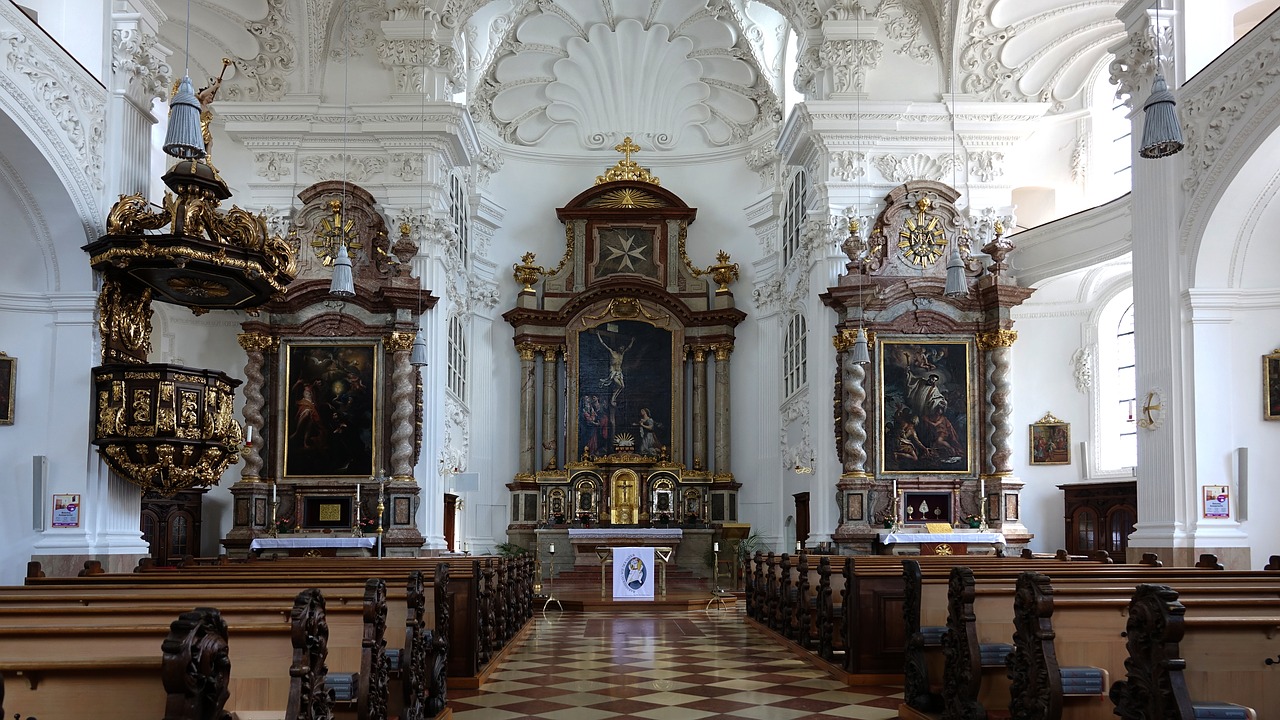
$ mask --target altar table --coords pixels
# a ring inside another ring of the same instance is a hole
[[[936,533],[901,531],[878,531],[877,545],[882,553],[897,555],[942,555],[963,554],[988,555],[1003,552],[1006,542],[1002,533],[998,532],[959,529],[951,533]]]
[[[264,550],[291,556],[316,556],[365,555],[375,547],[376,538],[371,536],[355,537],[319,537],[299,536],[295,537],[256,538],[251,541],[250,548],[251,552],[259,553]]]

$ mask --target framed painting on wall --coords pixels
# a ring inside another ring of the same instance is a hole
[[[1061,465],[1070,464],[1070,436],[1069,423],[1062,422],[1050,413],[1046,413],[1039,421],[1030,425],[1029,452],[1031,465]]]
[[[630,320],[615,320],[586,329],[576,334],[576,414],[572,436],[576,440],[575,455],[594,458],[619,452],[659,458],[672,442],[674,409],[673,380],[673,339],[670,331],[645,322]]]
[[[289,343],[282,348],[284,371],[284,473],[285,477],[369,477],[373,476],[377,431],[376,416],[380,378],[378,358],[380,349],[376,343],[348,344]]]
[[[1263,378],[1264,420],[1280,420],[1280,348],[1262,356],[1263,364]]]
[[[929,336],[913,336],[909,338],[882,337],[876,339],[880,345],[878,373],[879,449],[881,472],[892,474],[928,472],[939,473],[972,474],[975,468],[975,393],[971,363],[974,355],[974,340]]]

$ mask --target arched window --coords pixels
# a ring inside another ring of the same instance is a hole
[[[799,252],[807,202],[808,186],[807,176],[803,170],[798,170],[788,184],[786,201],[783,208],[782,225],[782,265],[786,268]]]
[[[807,382],[807,328],[804,316],[796,313],[791,319],[787,327],[783,357],[785,397],[789,397],[804,387]]]
[[[1094,435],[1097,443],[1094,473],[1100,475],[1130,474],[1136,465],[1136,420],[1138,413],[1135,378],[1135,355],[1132,288],[1124,288],[1104,304],[1097,320],[1097,346],[1095,404],[1096,429]]]
[[[467,371],[468,363],[467,347],[464,326],[460,317],[456,316],[449,319],[448,332],[448,389],[461,401],[466,402]]]
[[[1136,419],[1137,409],[1136,396],[1133,306],[1131,302],[1124,310],[1116,328],[1116,352],[1114,361],[1116,365],[1116,387],[1117,397],[1114,411],[1116,418],[1116,437],[1115,454],[1117,467],[1136,467]]]
[[[469,264],[470,241],[469,230],[468,204],[466,187],[457,175],[450,175],[449,204],[450,219],[457,238],[458,245],[457,249],[464,268]]]

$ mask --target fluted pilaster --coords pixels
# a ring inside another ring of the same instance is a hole
[[[395,332],[387,336],[385,344],[390,360],[392,378],[391,396],[392,408],[390,445],[391,447],[390,462],[392,480],[413,481],[415,420],[414,396],[416,388],[416,370],[410,363],[410,353],[414,337],[413,333]]]
[[[730,438],[730,418],[731,414],[730,401],[730,367],[729,358],[733,348],[732,344],[724,343],[713,346],[716,359],[715,390],[715,475],[732,477],[730,462],[731,453]]]
[[[544,346],[540,348],[543,358],[542,448],[543,452],[543,467],[552,468],[556,466],[558,455],[559,424],[557,415],[558,403],[558,374],[557,355],[560,350],[560,346]]]
[[[530,476],[534,473],[535,413],[536,392],[535,363],[536,346],[528,344],[517,345],[520,358],[520,398],[519,402],[520,422],[519,451],[519,473]]]
[[[705,415],[707,403],[707,349],[703,347],[693,347],[693,404],[691,418],[693,424],[692,439],[693,448],[692,461],[694,469],[705,469],[707,465],[707,424]]]

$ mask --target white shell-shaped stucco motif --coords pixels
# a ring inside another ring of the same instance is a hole
[[[551,102],[545,112],[553,123],[574,123],[583,131],[585,145],[599,147],[610,132],[624,128],[653,137],[659,147],[675,145],[684,127],[707,122],[712,115],[704,103],[710,97],[710,88],[700,80],[702,69],[699,61],[687,58],[693,43],[686,37],[669,38],[667,28],[659,25],[647,30],[637,21],[624,19],[612,33],[603,23],[591,26],[588,41],[571,37],[568,44],[569,57],[555,63],[556,81],[546,86],[546,95]],[[644,75],[632,75],[635,66],[646,67]],[[727,132],[718,141],[727,140]]]
[[[657,0],[642,3],[577,0],[571,9],[557,5],[529,5],[534,10],[519,18],[487,71],[476,96],[481,119],[496,126],[506,141],[534,146],[558,128],[571,128],[584,149],[612,146],[625,135],[633,135],[642,146],[668,150],[681,143],[716,147],[745,141],[761,127],[762,119],[779,120],[777,99],[749,43],[742,36],[732,15],[716,18],[696,3]]]

